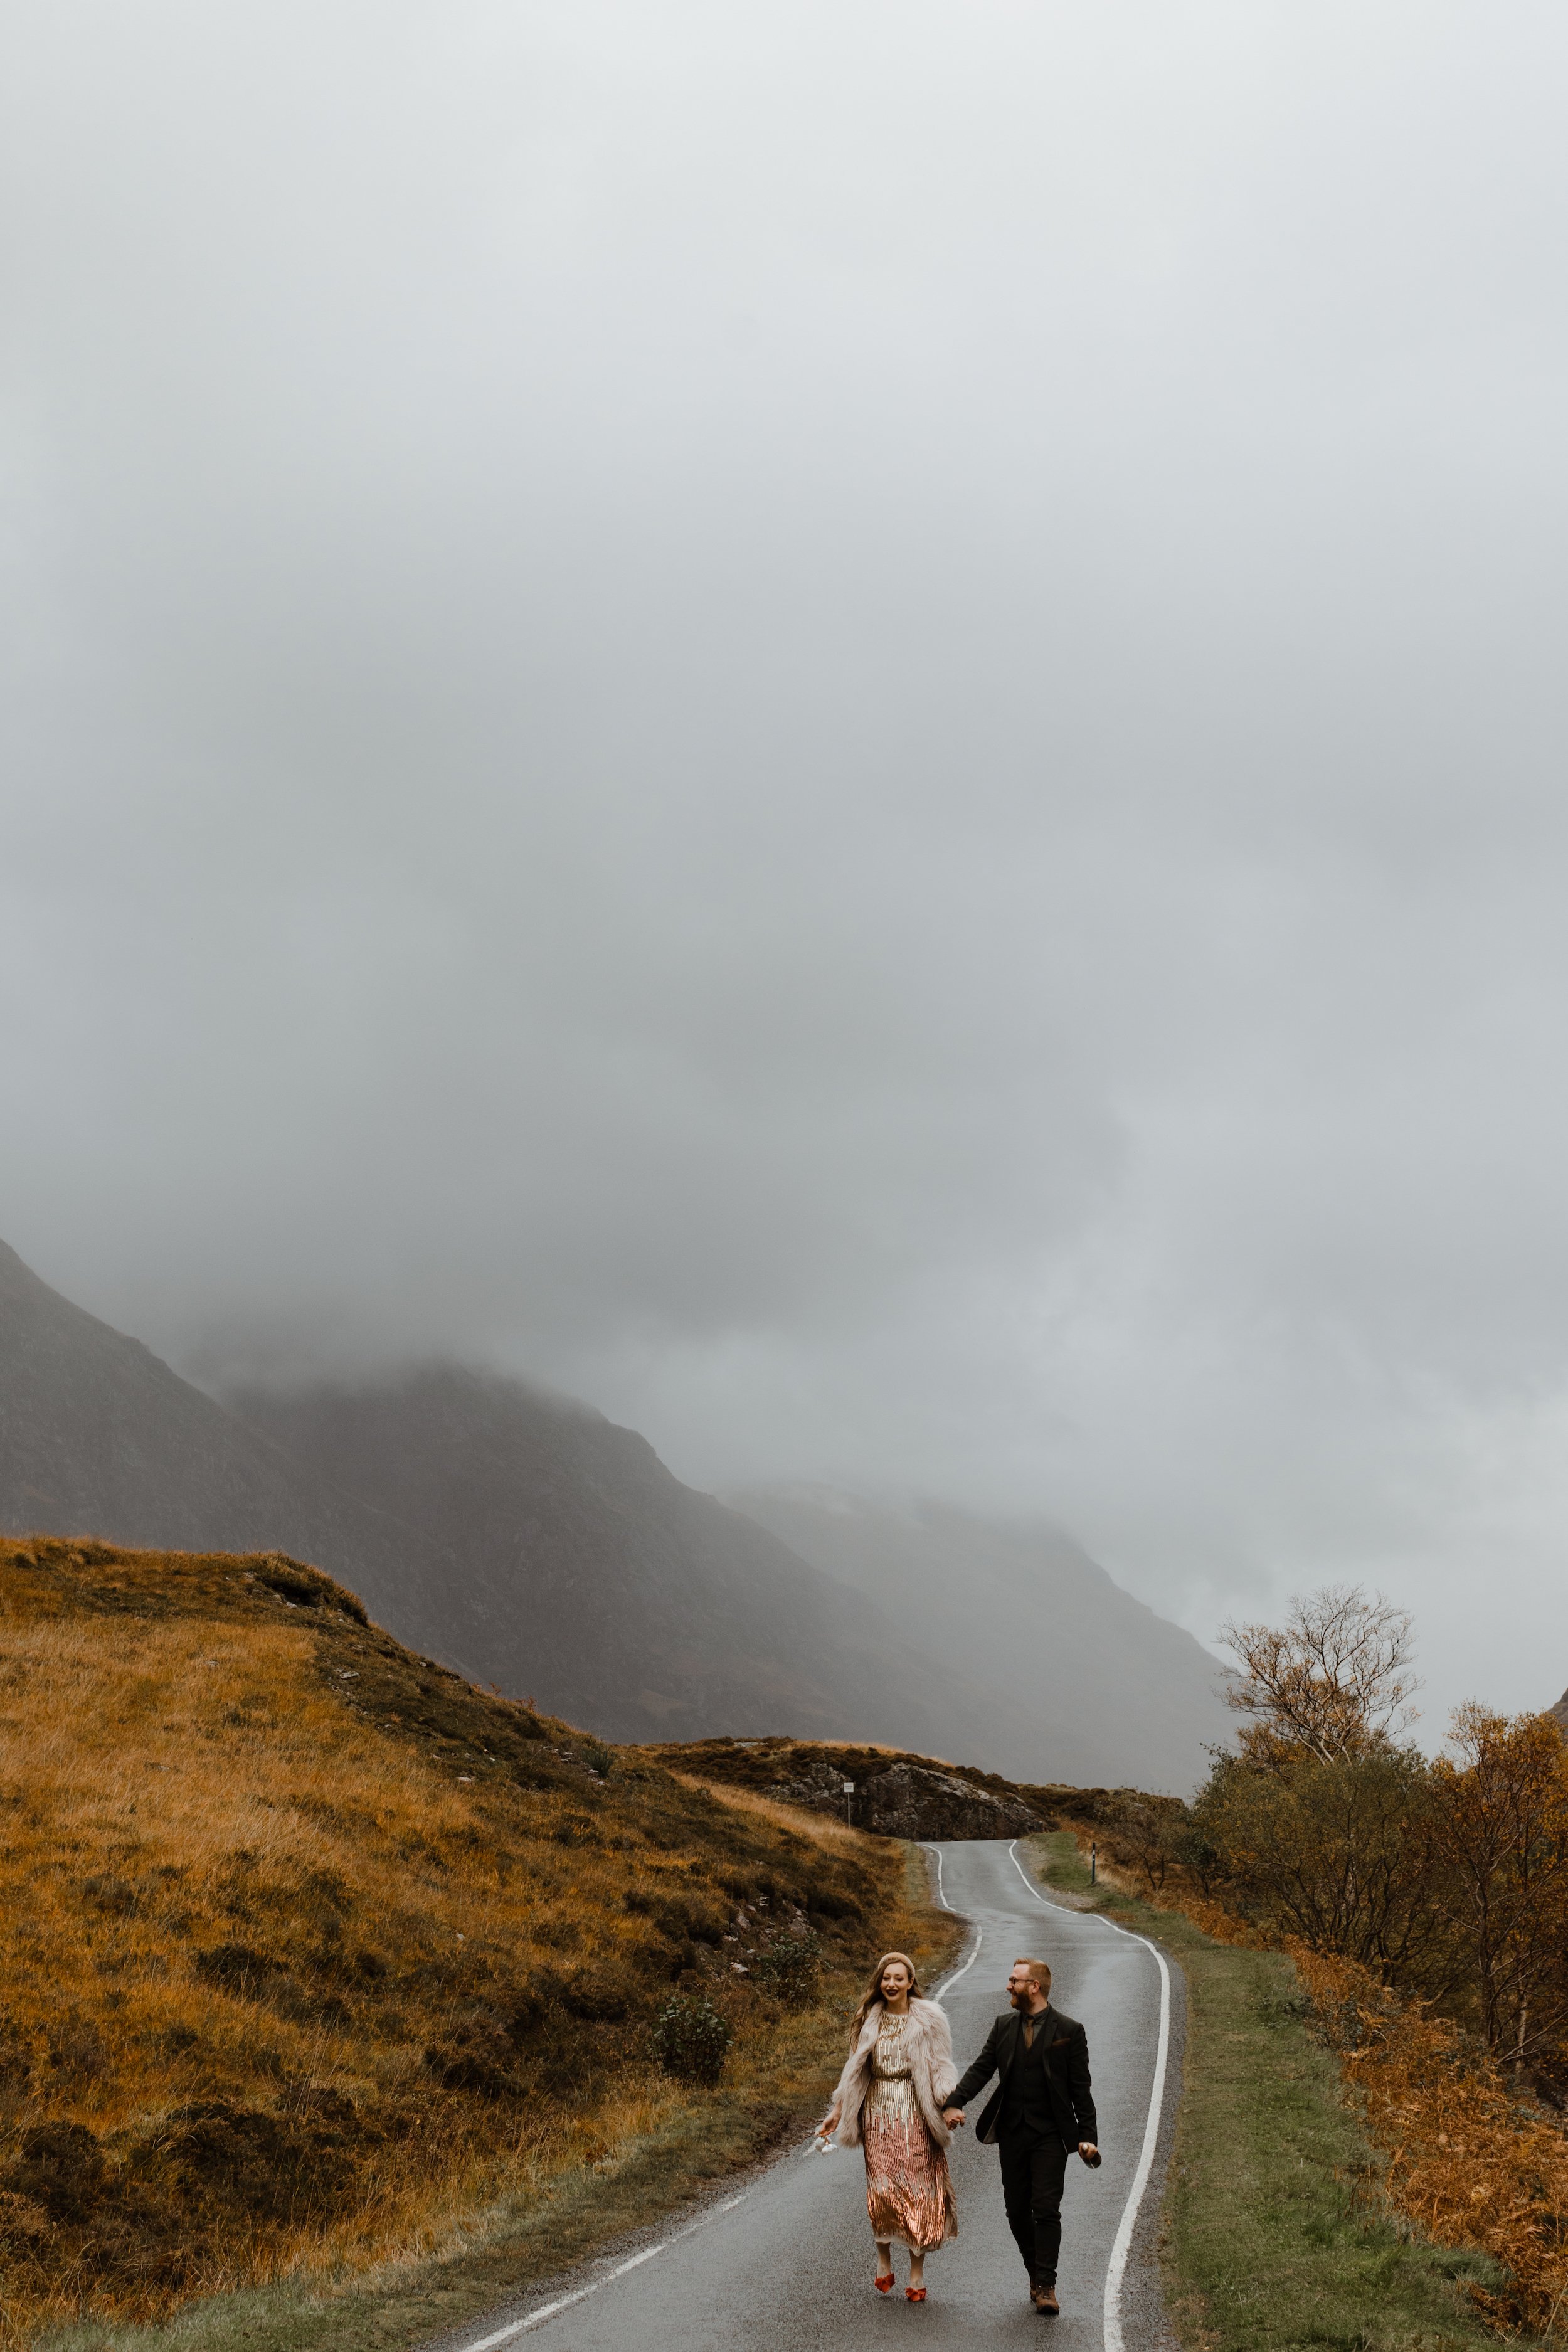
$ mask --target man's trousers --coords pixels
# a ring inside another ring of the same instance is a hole
[[[1068,2150],[1055,2133],[1041,2139],[1023,2133],[1003,2135],[998,2141],[1006,2218],[1034,2284],[1055,2286],[1061,2238],[1060,2210]]]

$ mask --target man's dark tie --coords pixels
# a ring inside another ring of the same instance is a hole
[[[1026,2050],[1032,2049],[1035,2029],[1035,2020],[1031,2014],[1026,2014],[1024,2019],[1022,2027],[1024,2043]]]

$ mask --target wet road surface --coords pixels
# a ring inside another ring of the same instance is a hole
[[[550,2352],[994,2352],[1048,2341],[1059,2352],[1150,2352],[1163,2340],[1152,2258],[1162,2163],[1176,2089],[1169,2055],[1172,1984],[1166,1963],[1144,1940],[1041,1896],[1006,1842],[972,1842],[932,1846],[942,1899],[975,1929],[938,1993],[952,2020],[956,2063],[965,2067],[1006,2002],[1005,1980],[1015,1958],[1041,1957],[1053,1968],[1052,2000],[1087,2026],[1104,2164],[1097,2170],[1068,2161],[1058,2320],[1037,2316],[1027,2300],[1027,2278],[1004,2218],[996,2150],[977,2145],[973,2131],[986,2093],[973,2102],[950,2154],[959,2213],[959,2239],[927,2258],[928,2303],[906,2303],[907,2255],[895,2248],[899,2289],[885,2299],[875,2293],[860,2151],[795,2147],[736,2190],[447,2340],[452,2352],[503,2352],[525,2345]]]

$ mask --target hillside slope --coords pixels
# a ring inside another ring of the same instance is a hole
[[[92,1536],[134,1546],[197,1550],[278,1549],[328,1564],[408,1641],[457,1656],[465,1647],[461,1593],[451,1589],[436,1546],[312,1477],[263,1433],[243,1426],[143,1347],[62,1297],[0,1242],[0,1532]]]
[[[1130,1817],[1155,1807],[1165,1816],[1183,1816],[1179,1801],[1131,1788],[1017,1782],[977,1768],[886,1745],[724,1738],[655,1746],[642,1751],[649,1758],[710,1788],[721,1787],[847,1822],[876,1835],[925,1842],[959,1838],[1007,1838],[1069,1828],[1109,1840],[1107,1850],[1125,1839]]]
[[[971,1673],[947,1673],[922,1645],[882,1629],[878,1612],[756,1523],[674,1478],[645,1439],[585,1406],[539,1394],[514,1381],[431,1364],[374,1384],[231,1398],[235,1412],[278,1444],[310,1477],[402,1524],[446,1555],[447,1589],[464,1594],[463,1664],[515,1695],[537,1694],[560,1712],[620,1739],[688,1738],[720,1730],[789,1730],[806,1737],[861,1737],[932,1748],[958,1712],[970,1726],[984,1719],[984,1694]]]
[[[994,1527],[934,1507],[905,1519],[834,1496],[750,1496],[745,1513],[683,1486],[641,1437],[591,1410],[496,1377],[435,1364],[351,1388],[251,1395],[215,1403],[133,1341],[61,1298],[0,1244],[0,1533],[50,1532],[184,1550],[278,1549],[315,1561],[352,1587],[395,1635],[480,1679],[619,1739],[690,1739],[725,1733],[865,1741],[959,1756],[1031,1782],[1078,1780],[1184,1789],[1202,1776],[1204,1740],[1225,1738],[1229,1723],[1209,1686],[1217,1670],[1195,1643],[1131,1600],[1064,1538]]]
[[[180,1556],[42,1540],[0,1544],[0,1795],[7,1822],[0,1890],[11,1932],[0,1948],[0,2311],[14,2332],[32,2315],[78,2307],[132,2316],[292,2268],[308,2273],[438,2247],[503,2197],[535,2196],[563,2165],[591,2158],[701,2098],[649,2064],[649,2019],[677,1987],[707,1996],[734,2022],[755,2084],[749,2107],[777,2117],[768,2069],[784,2012],[731,1959],[812,1929],[841,2000],[872,1948],[911,1923],[900,1908],[901,1852],[834,1831],[829,1841],[719,1802],[633,1752],[615,1754],[411,1654],[367,1622],[356,1600],[314,1570],[279,1558]]]
[[[885,1737],[930,1746],[939,1727],[930,1661],[881,1646],[871,1612],[755,1525],[676,1481],[643,1440],[585,1408],[455,1368],[434,1367],[355,1391],[247,1398],[236,1414],[198,1391],[142,1347],[62,1298],[0,1244],[0,1533],[79,1535],[154,1548],[232,1551],[277,1549],[316,1561],[352,1587],[395,1635],[503,1688],[621,1739],[751,1730]]]
[[[1230,1743],[1235,1723],[1219,1695],[1222,1666],[1192,1636],[1122,1591],[1068,1536],[1045,1525],[1009,1525],[930,1502],[902,1513],[826,1489],[785,1488],[739,1493],[732,1502],[866,1604],[905,1625],[918,1622],[923,1642],[943,1659],[956,1684],[983,1682],[987,1699],[982,1738],[966,1715],[952,1714],[938,1748],[973,1755],[990,1769],[1017,1781],[1123,1784],[1187,1794],[1206,1773],[1210,1743]]]

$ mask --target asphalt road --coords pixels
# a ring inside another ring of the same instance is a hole
[[[1039,2318],[1028,2305],[1026,2275],[1004,2219],[996,2152],[974,2142],[977,2098],[951,2154],[961,2234],[927,2260],[928,2303],[911,2307],[903,2296],[908,2258],[895,2249],[899,2290],[886,2299],[876,2294],[860,2151],[795,2147],[742,2187],[451,2340],[456,2352],[504,2352],[525,2344],[542,2352],[906,2352],[916,2338],[926,2352],[991,2352],[1047,2341],[1060,2352],[1152,2352],[1164,2339],[1152,2257],[1163,2156],[1174,2103],[1170,1974],[1151,1944],[1038,1895],[1005,1842],[974,1842],[936,1847],[942,1897],[976,1930],[937,1993],[949,2011],[960,2068],[978,2052],[994,2016],[1007,2006],[1004,1981],[1016,1957],[1042,1957],[1053,1967],[1053,2000],[1087,2026],[1104,2161],[1097,2171],[1068,2162],[1058,2319]]]

